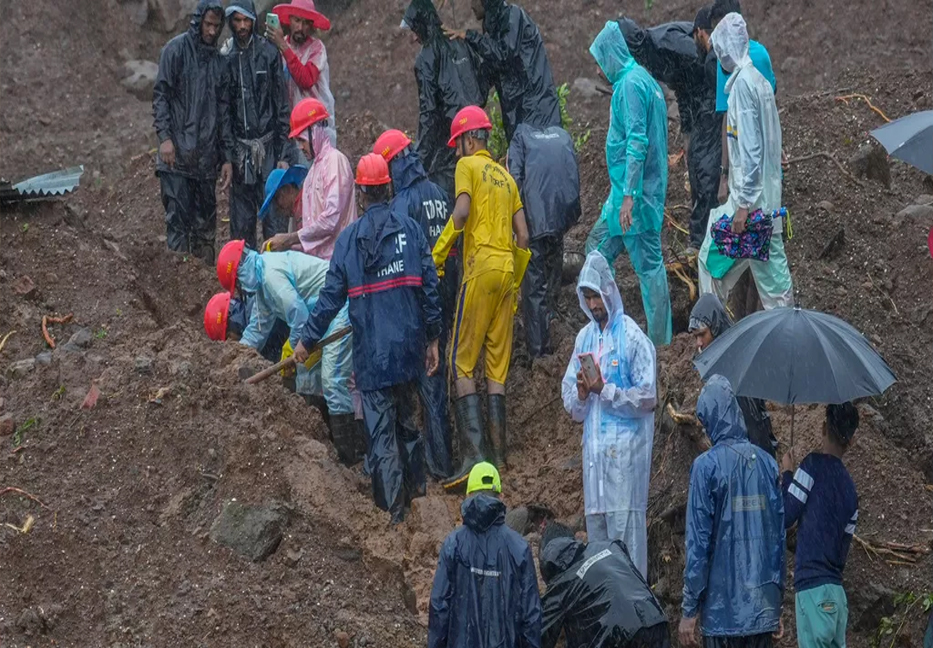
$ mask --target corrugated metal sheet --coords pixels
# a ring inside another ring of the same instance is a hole
[[[31,201],[48,199],[71,192],[78,186],[84,170],[83,164],[81,165],[33,177],[14,184],[7,181],[0,181],[0,201],[7,203],[21,201]]]

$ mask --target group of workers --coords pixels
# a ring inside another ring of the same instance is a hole
[[[765,308],[791,304],[792,286],[778,219],[767,261],[729,259],[712,244],[711,223],[725,214],[738,234],[752,214],[781,208],[781,134],[768,53],[749,36],[737,0],[718,0],[699,11],[694,21],[643,29],[629,19],[607,22],[589,50],[613,90],[606,147],[610,192],[586,242],[587,255],[577,281],[578,303],[590,322],[579,332],[561,387],[565,409],[582,427],[586,544],[552,520],[542,530],[540,565],[548,590],[540,598],[530,549],[523,538],[505,527],[499,471],[508,467],[505,385],[513,352],[513,317],[520,303],[527,350],[532,359],[553,353],[548,327],[557,307],[565,234],[580,218],[580,182],[573,139],[561,126],[560,106],[540,32],[524,9],[500,0],[471,0],[481,31],[446,29],[431,0],[411,0],[401,23],[421,45],[414,68],[420,97],[416,138],[394,129],[382,133],[354,167],[336,145],[337,127],[324,45],[315,33],[331,25],[309,0],[276,6],[262,36],[251,0],[200,0],[188,30],[164,47],[153,105],[160,146],[157,161],[170,247],[214,263],[215,179],[230,193],[230,240],[215,258],[221,288],[205,308],[204,328],[214,340],[236,339],[272,360],[292,360],[295,390],[321,409],[340,460],[371,475],[374,502],[399,524],[415,499],[425,493],[428,474],[450,491],[467,486],[463,523],[443,545],[431,600],[430,645],[554,646],[562,631],[574,645],[663,647],[669,642],[668,621],[648,585],[647,506],[657,394],[657,346],[668,344],[673,333],[669,290],[661,240],[668,176],[668,115],[659,80],[675,91],[691,188],[690,248],[697,253],[702,294],[689,321],[701,351],[732,323],[722,305],[741,273],[750,268]],[[798,468],[785,456],[781,478],[770,420],[763,402],[736,397],[726,379],[714,377],[700,395],[696,412],[714,444],[690,472],[681,644],[693,645],[699,620],[706,648],[767,647],[779,626],[784,583],[784,529],[797,522],[797,620],[800,645],[844,645],[846,606],[841,574],[857,517],[857,496],[840,459],[858,424],[852,405],[828,409],[823,452],[808,456]],[[625,313],[612,265],[626,250],[641,286],[647,334]],[[490,86],[497,89],[508,150],[505,167],[487,149],[493,126],[484,108]],[[451,388],[459,456],[454,459],[447,390]],[[484,358],[485,406],[473,374]],[[234,36],[217,48],[224,19]]]

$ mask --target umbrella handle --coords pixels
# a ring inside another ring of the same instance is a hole
[[[790,449],[793,449],[794,445],[794,433],[795,411],[795,405],[791,405],[791,416],[790,439]]]

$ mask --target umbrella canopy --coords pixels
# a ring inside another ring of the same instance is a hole
[[[906,162],[927,173],[933,174],[933,110],[916,113],[903,117],[871,131],[871,135],[879,141],[891,156]]]
[[[703,380],[715,374],[723,375],[730,381],[737,395],[764,399],[784,404],[841,403],[884,392],[896,379],[895,374],[860,332],[839,318],[824,313],[796,308],[779,308],[755,313],[739,321],[714,341],[694,362]]]

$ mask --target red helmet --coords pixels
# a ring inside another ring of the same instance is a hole
[[[204,324],[205,330],[209,338],[214,341],[224,341],[227,337],[227,323],[231,300],[231,292],[221,292],[213,296],[209,301],[206,307],[204,315]]]
[[[356,171],[356,184],[362,186],[375,186],[389,184],[391,180],[389,174],[388,164],[384,158],[376,152],[362,156],[359,162]]]
[[[411,140],[400,130],[392,129],[386,131],[379,136],[376,141],[373,148],[373,153],[379,154],[388,162],[392,160],[395,156],[411,144]]]
[[[220,284],[226,290],[232,292],[236,284],[237,269],[241,261],[245,245],[245,240],[233,240],[225,244],[218,255],[217,260],[217,273]]]
[[[492,125],[487,115],[483,109],[477,106],[467,106],[460,110],[453,119],[451,125],[451,136],[448,142],[448,147],[455,147],[457,138],[467,132],[474,130],[492,130]]]
[[[298,102],[293,109],[291,113],[290,120],[291,131],[288,138],[294,138],[317,122],[328,119],[329,115],[325,106],[319,100],[312,98],[305,98]]]

